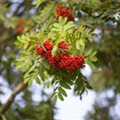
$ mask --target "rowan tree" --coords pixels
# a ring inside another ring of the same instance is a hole
[[[7,89],[12,90],[12,93],[8,100],[3,104],[1,98],[0,103],[1,104],[0,111],[0,115],[2,120],[8,119],[12,120],[14,119],[21,120],[50,120],[54,119],[54,110],[55,102],[59,99],[63,101],[67,94],[66,89],[74,88],[74,94],[82,98],[83,93],[88,92],[93,88],[93,91],[97,91],[97,95],[112,89],[115,95],[113,97],[115,103],[116,99],[116,96],[119,95],[119,86],[120,82],[119,81],[120,77],[119,72],[120,63],[119,54],[120,44],[119,40],[120,36],[119,34],[120,24],[120,1],[112,0],[50,0],[25,0],[21,1],[7,0],[4,1],[0,0],[0,58],[0,70],[2,81],[0,84],[0,94],[5,94],[4,85]],[[41,98],[45,96],[47,97],[47,100],[43,100],[37,103],[31,98],[35,91],[30,90],[30,86],[32,86],[33,82],[36,82],[39,86],[43,86]],[[88,80],[81,70],[85,68],[86,64],[90,66],[92,70],[92,75]],[[43,90],[47,88],[52,88],[51,94],[47,95]],[[114,117],[104,117],[100,112],[100,119],[114,119]],[[92,117],[92,113],[85,119],[99,119],[99,117]],[[14,98],[21,92],[21,95],[19,100]],[[106,106],[108,112],[110,106]],[[93,113],[94,114],[97,116],[97,113]],[[110,114],[105,114],[107,116]],[[113,106],[116,104],[112,104]]]

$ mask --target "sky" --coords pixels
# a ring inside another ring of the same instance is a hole
[[[84,120],[84,116],[86,115],[87,111],[92,110],[92,105],[94,102],[95,96],[94,92],[89,92],[87,96],[87,94],[83,95],[83,99],[81,100],[80,101],[79,97],[77,97],[73,96],[72,91],[69,91],[68,93],[68,97],[63,101],[58,100],[57,103],[57,107],[59,108],[57,112],[59,113],[55,115],[56,120]]]

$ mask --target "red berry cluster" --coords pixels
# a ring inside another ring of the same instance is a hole
[[[76,69],[81,68],[83,68],[85,66],[84,61],[85,56],[70,55],[64,52],[61,52],[57,53],[57,54],[54,58],[51,53],[51,52],[53,48],[53,45],[51,44],[49,39],[47,39],[43,45],[45,49],[45,51],[40,45],[36,45],[36,53],[43,57],[44,59],[45,57],[48,61],[50,65],[59,70],[60,69],[65,69],[70,72],[71,72]],[[61,41],[58,46],[60,47],[58,48],[64,49],[68,49],[68,44],[63,41]]]
[[[16,32],[17,34],[21,34],[23,32],[24,28],[25,25],[27,21],[23,19],[22,19],[18,21],[17,20],[17,25]]]
[[[57,20],[60,16],[65,17],[67,17],[68,20],[74,20],[74,15],[72,14],[72,10],[71,9],[63,8],[62,6],[58,5],[56,10],[57,16]]]
[[[63,41],[62,41],[58,44],[59,48],[64,49],[68,49],[68,44]]]
[[[40,46],[40,45],[36,45],[36,52],[37,52],[37,54],[41,55],[43,58],[47,58],[48,59],[49,57],[52,57],[51,52],[53,48],[53,45],[51,44],[49,39],[46,40],[45,43],[43,44],[43,47]],[[44,48],[43,48],[44,47]]]

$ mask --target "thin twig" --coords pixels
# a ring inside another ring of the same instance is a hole
[[[19,83],[17,87],[13,90],[13,92],[6,102],[5,105],[4,103],[0,109],[0,115],[2,118],[2,116],[9,108],[14,100],[15,97],[22,91],[27,87],[27,84],[26,84],[22,82],[20,83]]]
[[[2,114],[1,116],[2,120],[6,120],[5,115]]]

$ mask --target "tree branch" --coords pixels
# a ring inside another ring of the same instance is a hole
[[[1,116],[2,120],[6,120],[5,116],[2,114]]]
[[[0,109],[0,115],[1,117],[3,113],[4,114],[11,105],[14,100],[15,97],[22,91],[27,87],[27,84],[26,84],[22,82],[20,83],[19,83],[17,87],[13,90],[13,92],[6,102],[5,105],[4,103]]]

